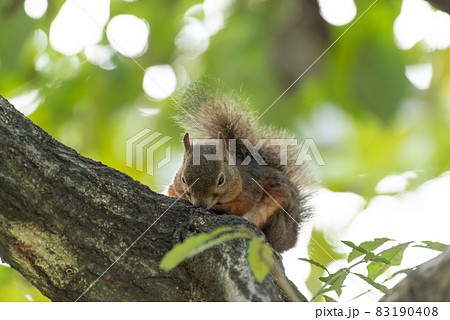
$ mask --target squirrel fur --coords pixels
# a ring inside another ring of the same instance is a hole
[[[184,150],[183,162],[168,190],[168,196],[186,199],[195,206],[213,210],[217,214],[231,214],[246,218],[261,229],[274,249],[281,253],[295,246],[300,226],[310,215],[310,209],[307,203],[310,197],[313,183],[308,169],[304,166],[295,165],[297,152],[289,146],[286,166],[280,162],[280,146],[268,144],[270,139],[293,138],[285,132],[254,124],[255,118],[252,112],[248,110],[248,103],[236,96],[224,94],[218,89],[195,83],[186,90],[184,98],[178,101],[179,109],[175,118],[179,125],[185,129],[186,133],[183,140]],[[245,143],[244,139],[248,139],[252,146],[257,146],[258,141],[266,139],[257,151],[266,165],[261,165],[252,155]],[[191,144],[189,134],[201,139],[217,139],[217,145],[202,145],[197,148]],[[223,151],[221,159],[209,160],[204,156],[215,154],[217,147]],[[199,153],[199,162],[195,163],[194,154],[196,148]],[[236,157],[231,162],[230,154]],[[229,153],[232,146],[233,153]]]

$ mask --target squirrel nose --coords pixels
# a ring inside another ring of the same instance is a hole
[[[212,206],[211,205],[210,201],[207,200],[209,199],[201,198],[196,198],[192,199],[192,204],[196,207],[198,207],[208,209]]]

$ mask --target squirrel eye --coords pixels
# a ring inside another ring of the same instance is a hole
[[[220,178],[219,179],[218,184],[219,186],[223,184],[225,179],[224,174],[221,174]]]
[[[185,180],[183,176],[181,176],[181,181],[182,179],[183,184],[185,184]]]

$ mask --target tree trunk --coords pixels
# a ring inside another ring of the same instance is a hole
[[[123,173],[81,156],[75,151],[55,140],[25,117],[0,95],[0,257],[23,275],[46,296],[54,301],[181,301],[290,301],[273,276],[269,275],[262,284],[257,281],[250,270],[247,259],[248,239],[237,239],[214,247],[186,261],[170,272],[160,271],[159,264],[165,253],[188,237],[203,232],[209,232],[221,226],[245,226],[258,235],[264,235],[254,225],[243,219],[230,215],[217,216],[201,209],[196,209],[183,200],[175,200],[156,193]],[[386,294],[380,301],[450,301],[450,247],[442,255],[420,266]],[[298,299],[306,302],[303,295],[290,283]]]
[[[450,14],[450,1],[448,0],[425,0],[428,2],[437,9],[438,9],[449,14]]]
[[[450,245],[441,255],[421,265],[400,282],[385,295],[380,301],[386,302],[390,301],[423,302],[450,301]]]
[[[16,269],[46,296],[55,301],[97,301],[289,301],[271,274],[260,284],[250,270],[246,255],[249,241],[242,239],[233,240],[210,249],[186,261],[169,273],[159,269],[159,263],[166,252],[190,236],[203,232],[209,232],[220,226],[245,226],[258,235],[263,235],[254,225],[236,216],[218,216],[193,207],[182,200],[178,201],[156,193],[123,173],[80,155],[75,151],[55,140],[16,110],[10,103],[0,96],[0,257]],[[306,299],[293,287],[300,301]]]

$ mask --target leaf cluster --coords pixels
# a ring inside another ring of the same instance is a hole
[[[182,243],[176,244],[163,258],[160,264],[161,270],[170,271],[176,267],[185,260],[198,254],[214,246],[236,239],[249,239],[247,256],[250,267],[256,279],[261,283],[269,273],[274,263],[273,250],[270,246],[265,243],[262,237],[255,237],[249,230],[242,228],[221,227],[209,233],[204,233],[188,238]]]
[[[378,281],[379,276],[385,273],[394,266],[400,266],[402,261],[405,250],[409,247],[419,247],[434,250],[443,251],[446,245],[438,242],[428,241],[423,241],[419,244],[412,245],[413,242],[400,243],[377,253],[373,252],[386,243],[396,241],[388,238],[377,238],[371,241],[366,241],[358,245],[350,241],[342,241],[344,244],[352,249],[347,258],[348,264],[361,256],[362,258],[348,267],[342,268],[331,274],[328,269],[320,263],[310,259],[300,258],[299,260],[307,262],[324,270],[327,275],[318,278],[323,284],[321,288],[313,297],[310,301],[315,301],[320,295],[327,302],[336,301],[325,293],[333,291],[340,297],[344,286],[344,281],[352,274],[364,280],[374,288],[384,293],[388,292],[388,288],[383,284],[400,274],[407,274],[415,268],[402,269],[393,273],[381,282]],[[356,266],[364,263],[367,263],[367,276],[353,271]],[[370,290],[352,299],[353,300],[369,292]]]

